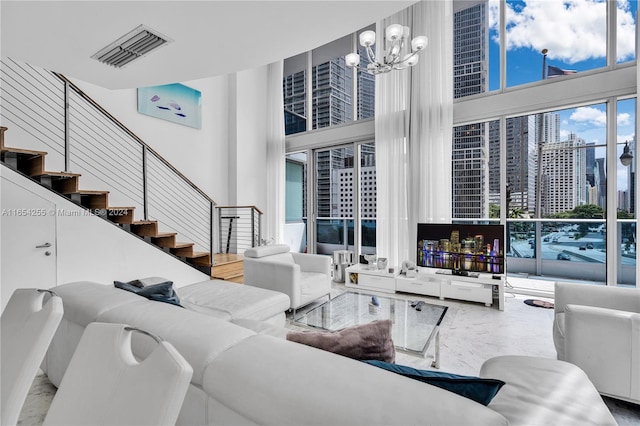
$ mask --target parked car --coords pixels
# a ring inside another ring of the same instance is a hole
[[[594,248],[593,244],[589,243],[586,245],[587,250],[588,249],[592,249]]]
[[[581,246],[580,245],[579,250],[585,250],[588,248],[585,246]]]
[[[553,243],[557,243],[558,242],[558,238],[556,237],[554,237],[552,241]]]
[[[558,253],[557,258],[557,260],[571,260],[569,255],[566,253]]]
[[[550,240],[550,238],[548,237],[544,237],[543,240],[545,242],[549,242]]]

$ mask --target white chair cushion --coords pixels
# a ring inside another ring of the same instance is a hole
[[[248,249],[244,252],[244,257],[257,258],[282,253],[286,253],[290,251],[290,246],[285,244],[276,244],[272,245],[268,245],[256,247]]]
[[[179,288],[178,292],[182,305],[191,310],[224,319],[246,319],[265,320],[285,311],[289,308],[290,302],[289,298],[286,294],[256,287],[246,286],[221,280],[210,280]]]

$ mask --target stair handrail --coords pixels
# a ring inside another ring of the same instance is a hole
[[[261,215],[264,213],[256,206],[254,205],[237,205],[221,206],[217,206],[216,204],[216,208],[221,209],[225,208],[244,209],[252,209],[254,210]]]
[[[65,76],[56,72],[51,72],[71,88],[79,95],[93,106],[139,143],[143,147],[154,155],[184,181],[215,206],[218,204],[207,194],[163,157],[146,143],[132,131],[89,96],[70,80]]]
[[[238,241],[243,238],[237,238],[239,232],[237,223],[246,217],[239,215],[238,210],[250,210],[250,246],[244,248],[254,247],[260,245],[262,233],[261,221],[263,213],[257,206],[251,205],[242,205],[238,206],[232,205],[226,206],[216,206],[218,213],[219,246],[220,245],[219,251],[222,253],[230,253],[232,236],[236,235],[236,251],[239,247]],[[228,220],[228,229],[226,235],[226,239],[224,233],[224,220]],[[233,210],[235,214],[224,214],[225,209]],[[236,229],[234,232],[234,220],[236,223]],[[223,243],[225,243],[225,249],[222,248]]]

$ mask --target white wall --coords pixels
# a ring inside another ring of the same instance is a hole
[[[263,212],[266,207],[266,178],[267,116],[266,112],[267,102],[267,82],[268,68],[264,66],[256,69],[239,72],[230,78],[229,115],[230,136],[228,141],[232,146],[229,151],[229,162],[232,168],[229,176],[231,183],[229,198],[232,204],[239,205],[255,205]]]
[[[62,213],[55,214],[56,239],[52,250],[57,258],[56,285],[77,281],[93,281],[111,286],[114,280],[126,281],[149,276],[160,276],[173,280],[176,287],[207,280],[209,277],[137,237],[119,229],[113,224],[95,216],[71,216],[76,212],[83,213],[82,208],[9,169],[1,166],[1,181],[6,180],[21,186],[27,191],[55,204],[55,209]],[[2,250],[1,265],[25,261],[14,256],[11,250]],[[3,274],[3,281],[0,285],[2,289],[20,281],[22,277],[8,277]],[[31,264],[24,264],[24,268],[37,267]],[[13,205],[21,205],[13,200]]]
[[[228,165],[228,76],[221,76],[185,82],[183,84],[200,91],[202,95],[202,126],[200,130],[137,113],[137,89],[110,90],[74,79],[74,83],[157,152],[220,205],[226,204],[228,199],[228,187],[227,183]]]
[[[191,81],[182,83],[202,92],[202,129],[195,129],[137,113],[137,93],[136,89],[110,90],[80,81],[73,81],[76,85],[144,141],[211,197],[219,206],[232,205],[254,205],[263,211],[266,207],[266,128],[267,84],[268,66],[229,75]],[[217,250],[218,230],[216,221],[213,232],[214,245]]]
[[[219,205],[254,205],[263,211],[266,207],[266,147],[267,65],[254,69],[242,71],[232,75],[196,80],[182,83],[202,92],[202,129],[195,129],[137,113],[137,94],[136,89],[111,90],[80,81],[74,83],[125,125],[204,191]]]

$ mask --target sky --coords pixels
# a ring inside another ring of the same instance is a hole
[[[506,22],[507,76],[507,88],[542,80],[543,64],[542,49],[548,49],[546,64],[566,70],[581,72],[606,66],[606,0],[570,0],[566,1],[544,0],[507,1]],[[561,140],[565,139],[571,131],[587,142],[594,142],[598,145],[606,143],[606,109],[604,104],[599,104],[557,111],[561,117]],[[636,19],[638,0],[617,0],[617,63],[623,63],[635,60]],[[490,90],[499,89],[499,0],[489,0],[489,56],[489,72]],[[618,143],[634,140],[636,100],[618,101],[617,121]],[[618,190],[626,190],[626,169],[618,167]],[[604,148],[596,152],[596,157],[603,157]]]

